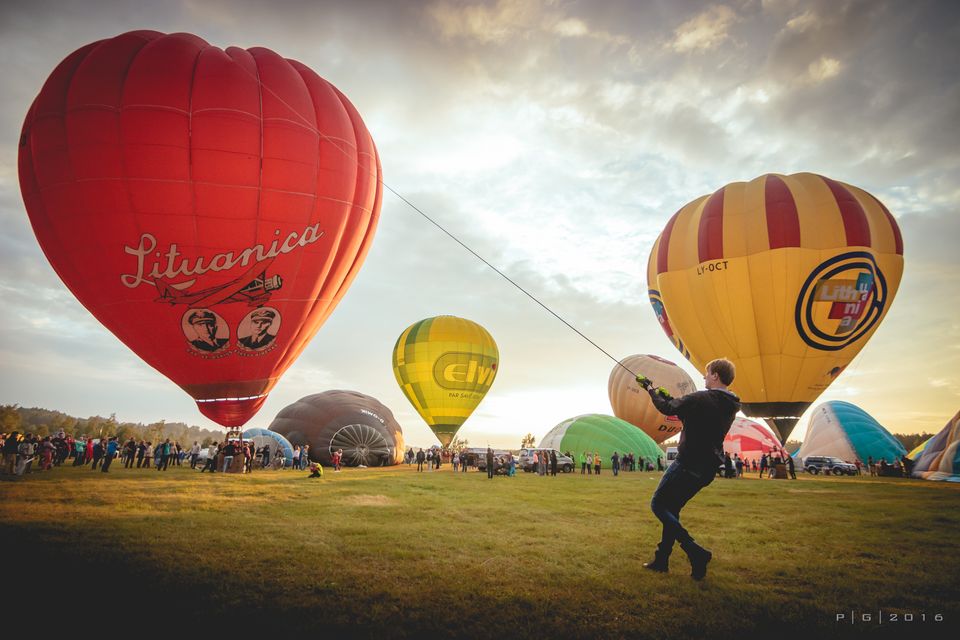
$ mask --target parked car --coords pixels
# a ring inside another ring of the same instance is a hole
[[[834,475],[857,475],[857,469],[855,465],[846,462],[838,458],[829,456],[809,456],[804,459],[803,464],[805,470],[812,475],[816,475],[823,471],[824,474],[831,473]]]
[[[507,460],[507,455],[509,451],[502,449],[493,449],[494,461],[494,474],[506,475],[509,470]],[[486,460],[486,449],[476,449],[474,454],[476,460],[475,464],[478,470],[485,473],[487,469]]]
[[[544,449],[531,448],[527,449],[521,449],[519,457],[518,465],[524,472],[536,472],[533,462],[533,455],[535,451],[540,455],[545,453],[549,455],[551,451],[556,452],[557,457],[558,471],[565,473],[571,473],[575,467],[575,461],[571,457],[566,455],[555,449]]]

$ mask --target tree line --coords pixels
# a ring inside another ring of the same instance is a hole
[[[109,417],[97,416],[82,418],[71,416],[59,411],[35,407],[26,408],[15,405],[0,405],[0,432],[7,433],[14,431],[35,434],[41,437],[55,434],[62,429],[66,435],[75,437],[82,436],[97,438],[116,437],[122,442],[131,439],[157,442],[168,438],[172,441],[178,441],[183,445],[188,445],[198,440],[204,446],[223,439],[224,432],[205,429],[180,422],[168,422],[164,420],[148,424],[127,422],[120,422],[113,413]]]

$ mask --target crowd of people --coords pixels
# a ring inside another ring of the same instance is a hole
[[[314,470],[309,445],[293,446],[292,460],[287,460],[282,447],[258,446],[250,440],[215,442],[205,446],[196,441],[188,448],[169,438],[156,442],[131,438],[122,443],[117,437],[70,436],[61,431],[51,436],[14,432],[0,435],[0,445],[3,455],[3,470],[9,477],[53,469],[66,463],[72,466],[85,466],[109,474],[115,459],[126,469],[146,469],[165,471],[170,467],[186,466],[206,472],[249,472],[258,469]],[[557,450],[527,449],[525,460],[511,452],[491,452],[492,464],[480,450],[448,450],[435,447],[414,449],[409,447],[402,460],[409,466],[416,464],[418,472],[439,470],[444,463],[449,463],[455,473],[483,467],[491,478],[495,475],[515,476],[518,466],[525,466],[538,475],[556,476],[558,471]],[[716,474],[724,478],[741,478],[750,471],[762,478],[775,478],[779,467],[791,478],[796,479],[794,458],[784,452],[771,452],[758,458],[745,459],[738,454],[726,455]],[[621,454],[615,451],[610,459],[610,469],[615,477],[621,472],[665,470],[664,458],[649,459],[631,452]],[[883,459],[875,460],[870,456],[865,465],[856,460],[857,474],[864,466],[871,476],[908,476],[914,463],[905,456],[890,463]],[[598,451],[583,451],[576,457],[581,475],[599,475],[605,466]],[[330,454],[334,472],[341,470],[343,453],[341,449]],[[564,456],[574,460],[574,454],[565,451]]]
[[[168,438],[156,443],[149,440],[130,438],[123,442],[117,437],[72,436],[61,431],[53,435],[43,437],[17,431],[0,434],[0,448],[3,454],[3,472],[9,476],[18,476],[39,471],[47,471],[65,464],[76,467],[88,466],[91,470],[109,473],[115,460],[126,469],[166,471],[170,467],[188,467],[205,472],[251,472],[256,468],[306,470],[310,464],[308,444],[294,447],[292,461],[288,461],[281,447],[271,448],[269,444],[258,447],[250,440],[228,440],[203,446],[196,441],[188,448]],[[335,469],[338,470],[342,449],[334,453]]]
[[[741,458],[736,452],[731,458],[729,453],[724,454],[724,463],[717,468],[717,476],[725,478],[742,478],[745,471],[758,473],[760,478],[772,478],[777,477],[778,469],[782,465],[784,474],[788,474],[790,478],[796,479],[795,464],[793,457],[783,452],[772,452],[768,454],[763,454],[759,460],[754,458],[748,459]]]

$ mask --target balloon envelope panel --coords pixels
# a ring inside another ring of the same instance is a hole
[[[461,426],[466,421],[488,392],[498,372],[499,356],[497,346],[489,332],[473,321],[452,316],[439,316],[414,323],[400,335],[394,349],[392,362],[395,376],[404,394],[444,446],[448,446]]]
[[[746,418],[736,417],[723,442],[723,450],[730,455],[738,454],[742,458],[748,460],[758,460],[765,454],[784,454],[785,450],[781,446],[777,436],[764,424]]]
[[[657,279],[656,261],[662,237],[662,233],[656,240],[649,255],[647,269],[648,298],[660,326],[664,333],[673,345],[688,361],[691,357],[689,351],[683,343],[678,334],[675,333],[670,323],[668,314],[665,308]]]
[[[733,389],[741,398],[746,415],[767,418],[785,441],[796,420],[862,349],[884,317],[896,293],[903,269],[903,243],[896,221],[880,201],[859,188],[817,175],[804,173],[788,176],[768,174],[747,183],[735,182],[685,205],[671,218],[660,237],[655,258],[656,284],[673,330],[690,352],[690,361],[700,370],[710,360],[726,356],[738,367]]]
[[[945,425],[945,427],[932,438],[914,466],[913,476],[924,479],[954,482],[960,482],[960,411]]]
[[[883,459],[890,463],[906,454],[906,449],[901,443],[871,416],[859,407],[843,401],[830,401],[818,406],[813,412],[804,442],[799,451],[800,459],[813,455],[835,456],[850,462],[858,460],[865,465],[871,456],[875,463]]]
[[[614,367],[608,380],[608,395],[615,416],[636,426],[658,443],[678,434],[682,428],[682,423],[674,416],[666,416],[657,410],[647,392],[639,387],[634,374],[641,374],[652,380],[655,385],[665,387],[673,397],[679,397],[696,391],[696,386],[689,375],[672,362],[657,356],[636,354],[623,359],[620,364]]]
[[[574,460],[579,460],[580,452],[600,453],[603,468],[610,468],[611,458],[615,451],[621,456],[627,453],[632,453],[649,461],[656,461],[658,456],[663,456],[663,452],[654,440],[633,425],[616,417],[599,414],[587,414],[564,421],[549,431],[541,440],[538,448],[552,448],[573,454]]]
[[[381,196],[379,159],[372,138],[350,101],[308,67],[263,48],[222,50],[193,35],[137,31],[89,44],[70,55],[51,73],[25,118],[19,151],[20,188],[36,236],[51,265],[76,298],[130,349],[192,396],[203,414],[225,426],[241,426],[258,410],[282,373],[290,366],[346,292],[368,252],[379,215]]]
[[[305,397],[280,410],[269,429],[283,435],[295,446],[309,445],[309,459],[325,465],[332,464],[331,454],[338,449],[343,449],[343,464],[349,466],[377,466],[398,464],[402,460],[404,445],[401,427],[387,407],[372,397],[352,391],[333,390]]]
[[[907,456],[910,460],[916,461],[923,453],[926,449],[930,442],[933,440],[934,436],[931,436],[925,440],[920,444],[908,453]]]

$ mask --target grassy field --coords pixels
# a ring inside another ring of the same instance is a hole
[[[668,576],[642,570],[659,536],[659,525],[647,508],[660,474],[539,477],[529,474],[489,480],[482,473],[416,473],[413,468],[327,470],[324,480],[307,480],[305,472],[261,472],[246,476],[203,475],[186,467],[165,472],[125,470],[116,463],[108,474],[67,467],[0,485],[0,541],[4,603],[14,600],[25,614],[57,615],[65,621],[100,613],[127,629],[242,630],[250,634],[293,631],[327,636],[428,637],[729,637],[749,630],[810,632],[823,636],[874,635],[886,629],[943,636],[960,621],[960,486],[901,479],[805,477],[797,481],[717,480],[686,508],[682,518],[697,540],[715,552],[708,577],[701,584],[690,580],[687,558],[677,549]]]

